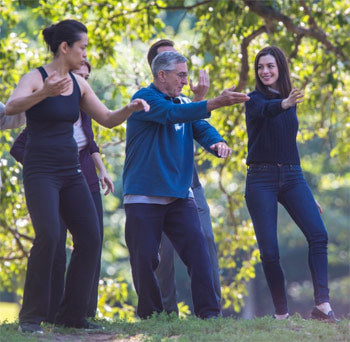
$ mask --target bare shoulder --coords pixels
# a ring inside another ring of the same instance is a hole
[[[32,80],[42,79],[42,78],[41,74],[38,69],[35,69],[31,70],[31,71],[27,73],[22,76],[22,79],[29,80],[34,79]]]
[[[20,84],[27,86],[30,86],[35,89],[41,87],[43,83],[43,80],[41,75],[38,69],[34,69],[29,72],[23,75],[20,81]]]
[[[79,86],[82,96],[83,96],[90,87],[87,81],[81,76],[77,74],[74,74],[74,76]]]

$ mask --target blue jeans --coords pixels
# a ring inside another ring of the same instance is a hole
[[[275,308],[276,314],[284,314],[288,312],[284,276],[279,260],[279,253],[277,237],[277,202],[282,204],[306,237],[309,248],[308,262],[312,277],[314,289],[314,296],[316,305],[329,301],[327,249],[328,236],[313,196],[306,182],[301,169],[300,165],[285,165],[255,164],[249,166],[246,182],[246,190],[245,194],[247,206],[252,220],[260,252],[263,268],[272,297]]]
[[[175,276],[174,259],[174,248],[165,234],[163,232],[159,251],[160,257],[160,263],[155,273],[160,287],[164,310],[168,312],[174,312],[178,313]],[[210,261],[211,262],[215,293],[219,306],[221,301],[221,293],[219,269],[217,253],[210,216],[210,210],[206,200],[203,187],[199,184],[192,188],[195,201],[197,205],[201,227],[208,245]]]
[[[154,272],[159,263],[158,254],[162,231],[166,234],[191,274],[191,284],[192,296],[195,314],[202,318],[217,316],[221,311],[215,295],[207,243],[201,229],[196,205],[193,199],[178,199],[168,205],[150,204],[125,204],[126,217],[125,236],[130,255],[130,260],[135,288],[138,295],[138,303],[137,314],[142,318],[150,317],[155,312],[161,312],[164,308],[162,302],[160,290]]]

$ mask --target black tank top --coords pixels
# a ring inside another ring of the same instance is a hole
[[[53,97],[48,97],[27,110],[26,113],[28,133],[24,154],[23,165],[23,173],[24,177],[34,174],[41,173],[57,173],[63,176],[74,175],[81,172],[78,157],[78,150],[76,142],[73,137],[73,125],[78,119],[80,110],[79,106],[81,95],[79,86],[73,74],[69,72],[73,82],[73,90],[72,94],[67,96],[61,95]],[[48,76],[44,68],[38,68],[44,81]]]

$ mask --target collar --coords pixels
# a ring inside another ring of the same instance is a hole
[[[174,103],[181,103],[180,97],[183,96],[181,93],[179,97],[171,97],[164,93],[159,90],[154,84],[155,83],[151,83],[148,88],[149,88],[158,92],[161,96],[167,100],[169,100],[173,102]]]
[[[160,91],[154,84],[155,83],[151,83],[148,88],[149,88],[156,91],[158,93],[164,97],[169,97],[168,95]]]
[[[268,87],[268,90],[273,93],[277,94],[281,94],[280,93],[279,91],[274,89],[270,87]]]

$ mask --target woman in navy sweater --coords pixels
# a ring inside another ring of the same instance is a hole
[[[255,61],[256,89],[249,95],[250,99],[246,104],[246,121],[248,136],[248,154],[247,161],[248,169],[245,194],[247,206],[252,220],[260,252],[263,268],[272,297],[275,309],[274,318],[279,319],[285,319],[289,317],[283,272],[279,260],[279,253],[277,237],[277,216],[278,202],[282,204],[306,237],[309,248],[309,266],[313,281],[315,305],[311,314],[311,318],[330,321],[337,321],[329,303],[327,248],[328,239],[326,230],[320,215],[322,209],[315,200],[306,182],[301,169],[296,140],[298,128],[298,121],[296,111],[296,105],[303,101],[303,94],[296,88],[292,88],[287,61],[282,51],[276,47],[266,47],[257,54]]]

